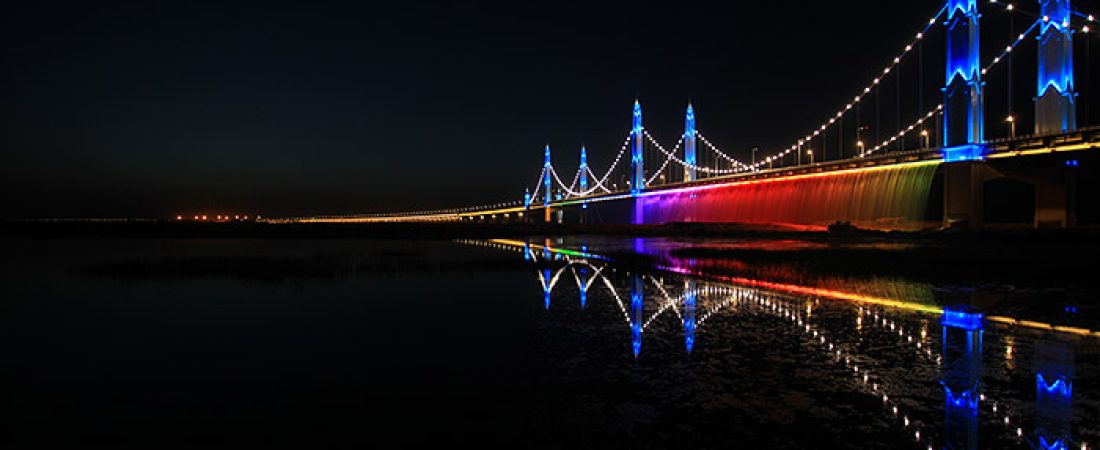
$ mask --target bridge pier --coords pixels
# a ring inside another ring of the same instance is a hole
[[[944,227],[960,227],[973,230],[983,227],[984,219],[984,184],[988,167],[984,161],[960,161],[945,163],[943,167],[944,183]]]

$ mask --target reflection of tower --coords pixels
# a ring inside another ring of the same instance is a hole
[[[579,272],[578,277],[578,284],[580,301],[580,305],[583,310],[586,306],[588,282],[587,284],[588,276],[588,270],[586,266],[582,266]]]
[[[642,320],[643,312],[644,284],[643,275],[636,273],[631,273],[629,282],[631,301],[630,319],[632,347],[633,354],[636,358],[640,353],[642,342]]]
[[[1036,398],[1036,437],[1041,449],[1054,449],[1063,450],[1069,448],[1072,414],[1072,371],[1074,364],[1073,349],[1066,342],[1040,340],[1035,344]]]
[[[979,409],[982,342],[982,315],[945,309],[941,320],[943,336],[942,365],[942,383],[945,394],[945,444],[948,449],[977,449],[978,413]]]
[[[689,354],[692,350],[695,342],[696,320],[695,314],[696,306],[696,281],[692,279],[685,280],[684,295],[684,305],[683,322],[685,337],[685,348]]]
[[[547,268],[542,271],[544,298],[544,305],[545,309],[549,310],[551,301],[551,276],[552,278],[551,270]]]

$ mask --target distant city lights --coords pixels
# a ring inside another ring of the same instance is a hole
[[[260,215],[246,215],[237,213],[239,214],[215,214],[213,220],[210,220],[210,215],[206,214],[198,214],[191,216],[180,214],[174,216],[176,221],[182,222],[186,221],[191,222],[203,222],[222,223],[233,222],[256,221],[261,220],[262,216]]]

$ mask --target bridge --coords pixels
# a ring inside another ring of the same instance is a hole
[[[643,224],[682,222],[784,223],[818,225],[841,221],[891,228],[920,228],[933,223],[974,229],[985,226],[984,197],[992,184],[1020,185],[1033,206],[1033,226],[1071,227],[1077,223],[1076,179],[1081,160],[1100,147],[1100,127],[1088,126],[1089,104],[1078,101],[1074,73],[1074,35],[1083,36],[1086,62],[1095,16],[1073,9],[1070,0],[1039,0],[1036,13],[1003,1],[948,0],[926,19],[922,18],[896,54],[867,83],[814,128],[794,138],[787,147],[766,152],[753,150],[747,162],[714,144],[696,126],[697,113],[690,103],[686,106],[683,131],[674,145],[663,144],[643,125],[642,103],[634,102],[630,126],[610,165],[600,172],[589,166],[587,148],[581,147],[576,171],[560,171],[552,159],[551,145],[544,146],[541,171],[522,199],[474,207],[366,215],[298,218],[310,222],[459,221]],[[1032,132],[1018,135],[1012,92],[1013,54],[1031,46],[1037,56],[1034,70],[1036,80]],[[944,79],[939,103],[926,106],[923,83],[915,94],[903,99],[901,76],[904,69],[917,72],[905,76],[924,80],[926,41],[940,32]],[[992,57],[982,55],[980,19],[985,11],[1009,16],[1012,34]],[[984,80],[999,69],[1005,71],[1008,95],[1005,110],[990,116],[986,103],[992,87]],[[895,84],[894,125],[885,124],[879,106],[890,84]],[[986,128],[994,122],[1005,134],[991,137]],[[1079,126],[1078,111],[1084,112],[1085,126]],[[1016,33],[1017,18],[1027,25]]]

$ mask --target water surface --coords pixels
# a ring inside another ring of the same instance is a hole
[[[800,266],[676,257],[677,250],[699,245],[772,252],[811,248],[820,244],[792,241],[578,238],[487,241],[6,239],[0,286],[5,367],[2,392],[12,425],[3,438],[8,444],[233,445],[344,443],[440,444],[468,441],[493,446],[548,448],[929,448],[1092,448],[1100,444],[1100,339],[1091,302],[1089,285],[961,288],[923,280],[868,274],[806,273]]]

